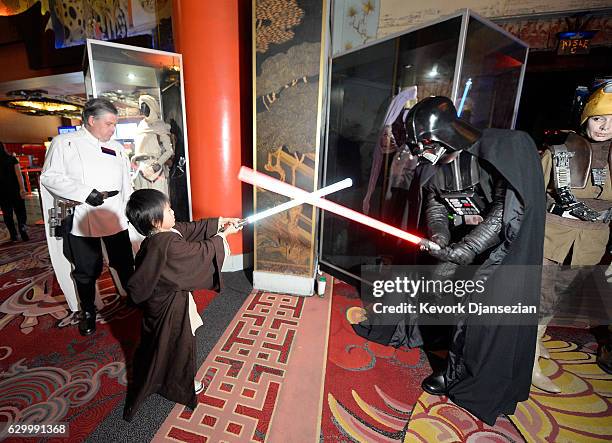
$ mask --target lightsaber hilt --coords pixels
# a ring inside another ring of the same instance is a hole
[[[422,239],[419,241],[419,245],[423,250],[428,251],[438,251],[442,248],[438,244],[430,240],[426,239]]]
[[[247,218],[242,218],[244,219],[239,219],[238,222],[232,224],[238,228],[242,227],[249,223]],[[225,231],[231,223],[227,223],[219,229],[219,231],[220,233],[225,232]]]

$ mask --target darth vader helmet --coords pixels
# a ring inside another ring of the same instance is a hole
[[[466,149],[479,139],[481,132],[466,122],[458,118],[456,109],[451,100],[446,97],[437,96],[423,99],[410,109],[405,122],[407,143],[413,154],[433,164],[437,163],[445,154]]]

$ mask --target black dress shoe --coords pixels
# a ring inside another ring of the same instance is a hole
[[[81,312],[81,318],[79,322],[79,331],[82,336],[86,336],[90,335],[94,333],[96,329],[96,312]]]
[[[20,234],[22,241],[26,242],[30,240],[29,236],[28,235],[26,230],[20,230]]]
[[[447,391],[445,376],[443,372],[434,372],[429,376],[422,381],[421,385],[423,390],[429,394],[441,396],[446,395]]]

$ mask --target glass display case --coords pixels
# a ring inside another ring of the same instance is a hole
[[[123,144],[132,159],[133,181],[135,189],[149,188],[158,189],[169,196],[178,221],[186,221],[191,219],[188,152],[182,71],[182,58],[180,54],[88,39],[85,65],[84,69],[86,90],[88,98],[104,97],[110,100],[118,109],[120,115],[114,138]]]
[[[466,9],[451,16],[333,57],[331,65],[327,133],[322,186],[350,177],[354,183],[352,188],[329,196],[331,200],[397,227],[415,230],[409,226],[408,187],[405,182],[407,162],[398,161],[399,149],[389,139],[393,118],[420,99],[435,95],[447,96],[454,102],[461,117],[480,129],[488,127],[514,128],[528,50],[527,45],[492,23]],[[346,275],[359,278],[362,265],[409,264],[414,246],[375,230],[324,211],[321,220],[319,259],[321,263]]]

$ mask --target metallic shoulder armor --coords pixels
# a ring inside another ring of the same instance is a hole
[[[567,173],[569,181],[567,185],[573,188],[577,188],[584,189],[587,185],[592,164],[592,150],[588,141],[584,138],[575,133],[571,132],[563,145],[552,146],[550,149],[554,160],[556,155],[565,152],[569,154],[572,160],[568,162],[567,169]]]
[[[585,188],[590,175],[592,176],[593,184],[597,186],[602,186],[606,179],[606,169],[591,170],[592,158],[592,150],[588,141],[574,133],[570,133],[564,145],[554,145],[549,148],[552,154],[555,195],[555,201],[548,211],[562,217],[594,222],[602,220],[602,214],[578,200],[572,192],[572,188]],[[603,215],[604,219],[609,217]]]

